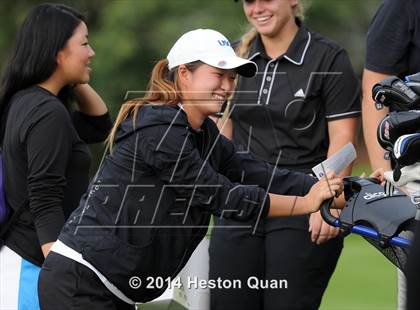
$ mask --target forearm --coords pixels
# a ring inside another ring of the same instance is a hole
[[[270,201],[268,217],[285,216],[302,215],[312,213],[318,211],[322,203],[326,200],[334,197],[341,193],[343,189],[342,179],[335,177],[333,173],[329,172],[326,178],[324,177],[312,186],[310,190],[304,197],[298,196],[288,196],[269,193]],[[344,205],[343,201],[337,201],[335,203],[335,207],[342,208]]]
[[[99,95],[90,85],[86,84],[78,84],[75,88],[75,93],[77,104],[79,111],[85,114],[93,116],[98,116],[103,115],[108,112],[107,107],[102,99]]]
[[[307,197],[297,196],[288,196],[273,194],[270,193],[270,206],[269,211],[267,217],[275,217],[292,216],[303,215],[315,212],[318,210],[317,203],[311,202]],[[343,209],[345,202],[344,195],[340,195],[339,197],[334,199],[334,201],[331,205],[331,208],[336,209]]]
[[[386,115],[389,111],[387,107],[377,111],[373,98],[372,100],[372,87],[378,82],[389,76],[389,75],[370,71],[365,68],[363,76],[363,89],[362,112],[363,128],[364,138],[372,170],[375,170],[379,168],[390,169],[390,161],[384,159],[385,152],[377,141],[377,128],[380,122]]]
[[[364,136],[366,143],[366,147],[368,152],[369,160],[372,170],[375,170],[379,168],[384,168],[385,170],[389,170],[391,166],[390,161],[384,158],[385,152],[377,142],[376,139],[376,132],[373,134],[369,133],[375,126],[371,127],[367,126],[364,126]]]
[[[390,161],[384,158],[385,152],[382,148],[377,141],[377,128],[379,123],[386,115],[386,111],[371,111],[373,107],[366,107],[369,105],[373,105],[372,101],[368,103],[364,103],[365,108],[363,108],[363,130],[365,142],[372,170],[375,170],[379,168],[390,169]]]
[[[307,202],[306,197],[296,196],[291,196],[279,195],[270,193],[270,209],[269,207],[268,217],[276,217],[285,216],[302,215],[307,214],[316,210],[312,207]]]

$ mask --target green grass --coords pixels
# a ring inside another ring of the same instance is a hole
[[[336,270],[331,279],[320,308],[322,310],[375,310],[396,309],[396,294],[397,282],[396,278],[397,274],[396,269],[384,256],[360,236],[354,235],[346,237],[343,251],[338,263]]]
[[[334,274],[330,282],[323,299],[320,310],[386,310],[396,309],[396,268],[372,246],[360,236],[354,235],[346,237],[343,251]],[[184,308],[177,306],[175,302],[165,301],[146,305],[138,308],[142,310],[179,310]]]
[[[361,176],[364,172],[365,176],[369,176],[369,175],[372,171],[369,166],[368,164],[361,164],[354,166],[352,170],[352,175],[355,176]]]

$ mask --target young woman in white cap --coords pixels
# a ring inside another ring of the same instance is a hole
[[[126,103],[122,108],[109,138],[111,154],[106,157],[87,193],[69,219],[43,265],[39,280],[40,302],[42,309],[132,309],[135,302],[147,302],[161,295],[185,264],[206,233],[211,214],[241,221],[251,220],[255,221],[259,218],[316,212],[323,200],[342,192],[342,181],[331,174],[328,178],[316,183],[312,177],[299,173],[276,169],[245,154],[236,153],[234,145],[218,133],[217,127],[208,117],[217,112],[232,90],[236,73],[246,77],[254,76],[257,66],[250,61],[237,57],[226,38],[218,32],[207,29],[198,29],[184,34],[173,46],[166,59],[159,61],[153,70],[148,91],[145,97]]]

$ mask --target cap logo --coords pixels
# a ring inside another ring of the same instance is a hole
[[[230,46],[230,45],[229,41],[225,40],[219,40],[216,42],[218,42],[220,46]]]
[[[220,60],[217,65],[220,67],[222,67],[226,66],[226,61],[222,60]]]

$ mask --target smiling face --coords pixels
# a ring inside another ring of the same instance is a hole
[[[298,5],[298,0],[243,0],[243,9],[248,20],[262,36],[273,37],[278,36],[288,23],[294,23],[294,8]]]
[[[193,111],[196,116],[200,118],[204,118],[214,114],[220,112],[222,105],[226,100],[234,88],[234,83],[236,75],[236,71],[216,68],[206,64],[202,64],[193,71],[189,71],[184,65],[181,65],[178,70],[179,78],[181,86],[183,101],[185,109]]]
[[[81,22],[75,30],[73,34],[67,42],[64,48],[57,54],[57,70],[59,73],[62,80],[67,84],[76,84],[89,82],[91,73],[90,62],[95,53],[88,43],[88,30],[85,23]]]

